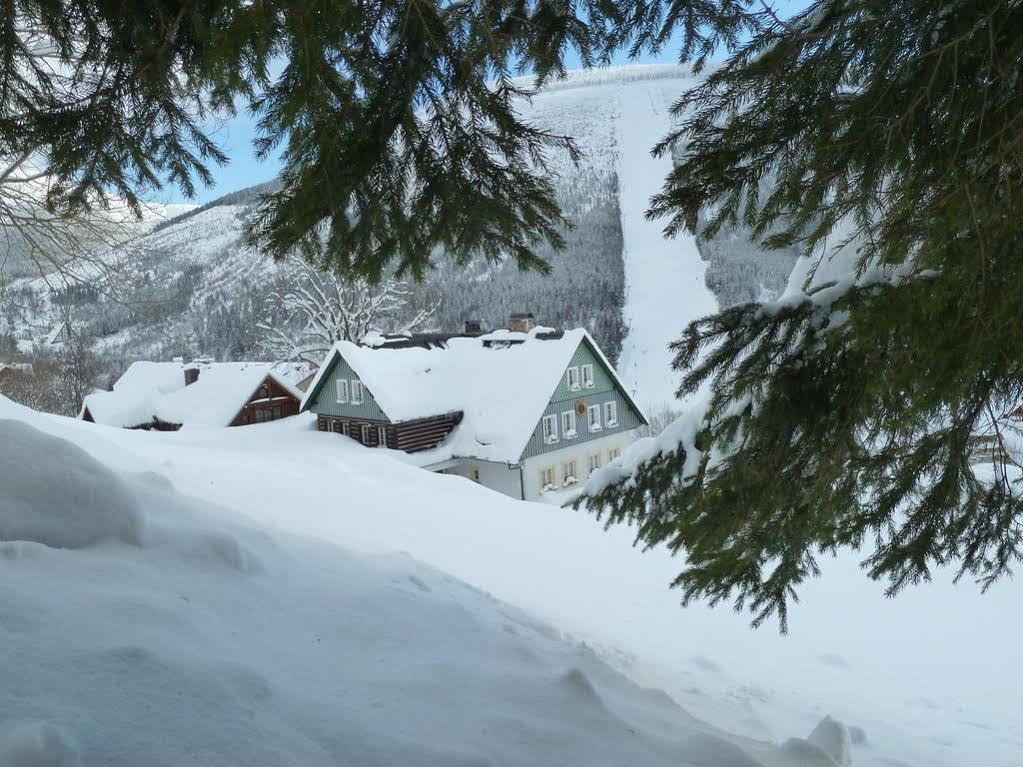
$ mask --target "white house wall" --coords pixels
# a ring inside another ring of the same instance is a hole
[[[522,465],[525,500],[537,500],[541,497],[540,472],[544,467],[554,466],[557,489],[565,489],[562,484],[562,465],[575,459],[578,472],[576,478],[578,482],[584,482],[588,477],[588,456],[599,453],[601,457],[600,466],[607,465],[609,451],[614,450],[623,451],[634,440],[634,432],[621,432],[563,447],[559,449],[524,459]]]
[[[465,477],[471,480],[476,478],[473,471],[477,471],[479,483],[498,492],[516,499],[521,499],[521,483],[519,466],[509,467],[507,464],[474,459],[463,459],[454,467],[446,469],[442,473],[453,474]]]

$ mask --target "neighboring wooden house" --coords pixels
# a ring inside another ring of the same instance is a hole
[[[181,428],[212,428],[244,425],[276,420],[298,413],[302,394],[294,384],[307,375],[308,366],[303,363],[241,362],[198,362],[186,364],[178,362],[134,362],[109,392],[96,392],[86,397],[80,415],[82,420],[131,429],[175,431]]]
[[[633,438],[633,430],[648,422],[593,339],[582,329],[561,332],[531,327],[526,333],[503,330],[487,334],[454,336],[425,335],[382,339],[370,346],[340,341],[327,356],[303,399],[302,409],[317,413],[319,430],[345,435],[369,447],[386,447],[422,455],[424,468],[463,475],[515,498],[533,500],[548,492],[571,487],[616,457]]]

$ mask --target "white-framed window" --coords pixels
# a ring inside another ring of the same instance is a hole
[[[557,417],[553,414],[542,417],[542,435],[545,444],[557,443],[559,439],[557,425]]]
[[[470,478],[473,482],[480,483],[480,473],[479,468],[474,466],[470,468]]]
[[[345,436],[350,436],[350,422],[345,421],[340,424],[340,432]]]
[[[585,364],[581,366],[582,380],[582,384],[584,388],[593,388],[595,384],[594,377],[594,370],[592,364]]]
[[[387,436],[386,427],[382,426],[378,426],[378,445],[382,447],[387,447]]]
[[[601,430],[601,408],[599,404],[588,406],[587,411],[588,430],[591,432],[596,432]]]
[[[555,466],[546,466],[548,467],[541,468],[539,474],[539,486],[541,492],[553,489],[557,487],[556,483],[555,470]]]
[[[364,390],[361,381],[353,380],[351,382],[351,399],[350,397],[351,404],[356,405],[364,403]]]
[[[614,401],[609,401],[604,404],[604,419],[605,425],[609,428],[617,426],[618,421],[617,416],[617,403]]]
[[[336,399],[337,403],[347,403],[349,398],[349,394],[348,381],[345,379],[336,379]]]
[[[567,388],[572,391],[580,389],[580,374],[578,366],[572,366],[567,368],[566,374],[567,378]]]
[[[562,464],[562,484],[567,486],[574,484],[578,481],[577,462],[573,459]]]
[[[588,474],[592,475],[595,471],[599,469],[601,465],[601,455],[599,452],[594,454],[589,455],[587,460],[588,468]]]
[[[361,440],[362,444],[368,446],[370,438],[371,430],[370,426],[367,424],[363,424],[361,427]]]
[[[621,449],[617,447],[608,449],[607,453],[609,462],[613,461],[621,456]]]
[[[577,435],[576,428],[576,419],[575,412],[571,410],[562,412],[561,417],[561,426],[562,436],[567,439],[572,439]]]

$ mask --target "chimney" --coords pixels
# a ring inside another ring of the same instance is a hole
[[[478,336],[484,334],[483,320],[479,319],[466,319],[464,325],[464,335],[469,336]]]
[[[536,326],[535,318],[533,313],[511,313],[509,321],[509,329],[513,332],[527,333]]]
[[[184,369],[184,375],[185,385],[188,386],[198,381],[200,371],[198,367],[189,367]]]

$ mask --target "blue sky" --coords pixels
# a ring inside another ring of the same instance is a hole
[[[208,188],[198,187],[196,198],[189,200],[176,188],[168,187],[156,195],[154,201],[175,203],[180,202],[204,203],[236,190],[272,179],[279,172],[280,164],[276,152],[263,162],[255,158],[252,143],[256,133],[254,120],[247,114],[241,113],[235,119],[218,124],[212,128],[214,138],[231,160],[227,166],[210,168],[214,178],[214,185]],[[674,61],[677,53],[677,46],[670,46],[658,56],[642,55],[634,63],[668,63]],[[809,4],[806,0],[773,0],[772,5],[780,15],[787,15]],[[614,64],[626,64],[631,62],[626,55],[620,54]]]

